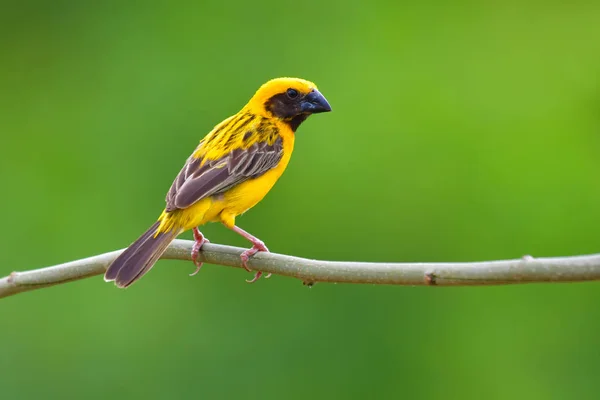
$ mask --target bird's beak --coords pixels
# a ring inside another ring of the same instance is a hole
[[[331,108],[328,102],[322,94],[318,90],[314,89],[308,94],[302,100],[300,104],[302,112],[311,114],[331,111]]]

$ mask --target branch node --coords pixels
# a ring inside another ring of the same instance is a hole
[[[307,286],[308,288],[312,288],[316,282],[314,281],[308,280],[306,280],[302,282],[304,286]]]
[[[521,257],[522,260],[527,262],[532,261],[534,261],[534,258],[530,255],[526,254]]]
[[[424,279],[426,284],[429,285],[433,286],[437,284],[436,282],[437,276],[432,272],[428,272],[430,273],[426,273]]]
[[[7,282],[10,284],[14,283],[14,279],[17,277],[17,273],[18,272],[14,271],[10,273],[7,278]]]

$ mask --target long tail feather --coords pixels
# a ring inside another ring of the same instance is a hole
[[[179,230],[173,229],[168,232],[163,232],[156,235],[156,231],[160,225],[160,221],[157,221],[141,236],[120,255],[115,260],[108,268],[104,276],[105,281],[114,281],[117,286],[121,288],[126,288],[142,277],[145,273],[149,271],[164,252],[170,243],[177,237],[180,232]]]

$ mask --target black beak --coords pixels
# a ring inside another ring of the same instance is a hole
[[[300,104],[302,113],[315,114],[313,113],[329,112],[331,111],[331,107],[325,98],[318,90],[314,89],[307,95],[302,99]]]

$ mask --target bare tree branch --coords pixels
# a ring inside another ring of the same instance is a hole
[[[382,263],[327,261],[313,260],[272,253],[258,253],[247,263],[251,269],[298,278],[308,285],[318,282],[361,283],[376,284],[456,286],[479,285],[492,285],[543,282],[568,282],[600,280],[600,254],[578,256],[535,259],[527,255],[520,259],[496,261],[460,263]],[[107,267],[123,250],[119,250],[50,267],[22,272],[13,272],[8,276],[0,279],[0,298],[23,292],[47,287],[93,276],[103,274]],[[228,246],[207,243],[203,247],[200,259],[208,263],[241,268],[240,255],[244,249]],[[175,240],[163,255],[163,259],[191,260],[190,254],[193,242],[185,240]]]

